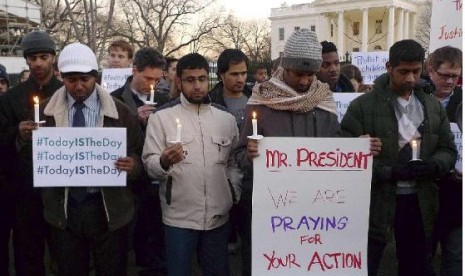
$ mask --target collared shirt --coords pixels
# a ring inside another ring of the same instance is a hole
[[[95,88],[91,95],[83,102],[85,106],[84,106],[82,110],[84,115],[85,121],[85,127],[96,127],[98,123],[99,116],[101,104],[99,99],[97,95],[97,90],[96,92]],[[68,121],[70,127],[73,123],[73,118],[76,111],[74,104],[76,102],[72,96],[71,97],[68,91],[67,95],[68,113]],[[100,192],[100,188],[91,187],[87,187],[87,192],[94,194]]]
[[[96,127],[98,122],[101,104],[96,92],[95,88],[91,95],[83,102],[85,106],[82,110],[84,115],[85,121],[85,127]],[[68,103],[68,121],[70,127],[73,123],[73,119],[76,109],[74,106],[75,101],[73,97],[68,93],[67,101]]]
[[[439,99],[440,102],[443,107],[446,108],[450,100],[454,93],[452,90],[452,93],[451,93],[447,96],[443,98]]]

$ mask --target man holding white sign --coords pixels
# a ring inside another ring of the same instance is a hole
[[[127,225],[133,216],[134,210],[132,194],[128,187],[97,187],[101,184],[96,180],[95,187],[65,187],[43,188],[42,197],[44,204],[44,216],[49,225],[50,233],[50,251],[57,263],[59,275],[88,275],[90,254],[93,253],[96,275],[126,275],[128,243],[127,232]],[[102,127],[127,128],[127,157],[116,157],[113,170],[127,173],[129,181],[137,177],[141,169],[140,156],[142,145],[142,136],[138,122],[123,103],[113,98],[96,83],[97,73],[97,61],[95,55],[89,47],[79,43],[67,45],[59,55],[58,66],[63,78],[65,86],[59,89],[53,96],[42,103],[41,118],[45,119],[44,127]],[[98,171],[87,172],[90,179]],[[114,144],[116,148],[119,143]]]
[[[423,65],[425,51],[419,43],[413,40],[402,40],[394,44],[389,50],[389,60],[386,64],[388,73],[376,78],[372,92],[364,94],[352,101],[341,123],[341,128],[346,136],[356,137],[364,133],[381,138],[383,145],[380,155],[374,159],[370,211],[370,219],[368,249],[368,275],[376,275],[384,249],[391,235],[395,235],[397,256],[399,263],[399,275],[435,275],[432,262],[431,238],[438,205],[438,193],[433,179],[446,173],[453,167],[457,154],[446,113],[443,107],[433,98],[427,95],[417,86]]]
[[[340,137],[340,128],[337,118],[336,105],[328,85],[316,79],[315,73],[319,71],[322,60],[321,52],[322,48],[315,33],[307,29],[301,29],[290,36],[285,45],[280,67],[273,73],[271,79],[255,86],[251,97],[246,108],[246,118],[241,132],[241,136],[235,157],[244,174],[243,183],[243,194],[240,205],[245,211],[245,223],[241,230],[243,262],[243,275],[251,275],[251,242],[252,202],[253,177],[253,167],[252,160],[258,156],[258,134],[267,137]],[[382,145],[377,143],[378,139],[373,138],[372,149],[378,149]],[[252,118],[254,111],[258,118]],[[252,137],[248,138],[253,133]]]

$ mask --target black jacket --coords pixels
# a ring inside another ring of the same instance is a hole
[[[38,96],[41,101],[51,97],[54,92],[64,85],[54,75],[46,85],[40,86],[32,76],[28,80],[19,84],[8,91],[0,100],[0,144],[2,151],[0,159],[6,160],[4,163],[8,164],[7,174],[6,176],[9,182],[15,183],[16,192],[33,191],[32,158],[25,160],[20,158],[16,150],[16,145],[19,122],[32,119],[33,105],[33,97]]]

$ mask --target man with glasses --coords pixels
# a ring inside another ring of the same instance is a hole
[[[399,276],[420,275],[426,276],[435,274],[432,261],[431,241],[438,208],[438,194],[435,179],[447,173],[453,168],[457,154],[446,113],[438,101],[426,94],[418,85],[423,66],[425,52],[422,46],[416,41],[408,39],[396,42],[389,50],[389,59],[386,65],[387,73],[380,75],[374,82],[373,90],[352,101],[341,122],[341,128],[344,135],[354,137],[365,133],[382,138],[383,149],[373,162],[373,172],[371,188],[368,242],[368,275],[376,275],[386,244],[394,236],[396,244]]]
[[[436,224],[436,238],[435,242],[439,239],[442,254],[441,275],[462,275],[462,170],[461,166],[456,166],[455,170],[450,171],[449,173],[438,181],[440,202],[438,220]],[[449,121],[454,123],[460,120],[462,114],[458,112],[459,107],[462,103],[462,89],[456,85],[462,74],[462,50],[450,46],[446,46],[435,50],[428,58],[427,70],[433,87],[431,93],[441,104],[445,108]]]
[[[43,262],[45,249],[45,222],[43,216],[43,208],[39,189],[34,189],[33,184],[32,153],[27,159],[20,158],[16,150],[18,143],[31,139],[33,130],[37,124],[28,119],[34,104],[33,97],[37,96],[41,101],[47,98],[63,85],[53,74],[53,63],[55,59],[55,43],[47,33],[40,31],[34,31],[27,34],[23,39],[21,45],[26,62],[31,72],[31,76],[24,82],[20,83],[5,94],[0,101],[0,140],[5,149],[1,154],[8,159],[8,173],[6,177],[8,184],[14,185],[16,209],[16,219],[13,231],[13,241],[16,275],[44,275],[45,271]]]
[[[190,270],[193,255],[197,251],[203,275],[229,275],[228,246],[229,227],[228,218],[230,208],[239,198],[239,186],[238,171],[235,166],[232,152],[238,140],[238,131],[234,116],[217,106],[210,103],[208,88],[209,64],[203,56],[193,53],[182,57],[177,65],[175,82],[182,92],[180,98],[166,105],[151,115],[148,122],[142,160],[150,177],[155,178],[167,177],[167,181],[160,185],[160,197],[165,234],[167,269],[168,275],[185,276],[192,275]]]

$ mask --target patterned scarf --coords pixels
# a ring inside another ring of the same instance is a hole
[[[249,105],[265,105],[270,108],[276,110],[289,111],[301,113],[309,112],[316,107],[335,114],[337,115],[336,106],[332,92],[327,84],[320,82],[315,77],[309,89],[309,90],[304,93],[298,93],[284,82],[284,69],[280,66],[273,74],[270,80],[261,84],[257,84],[253,88],[252,94],[248,102]]]

